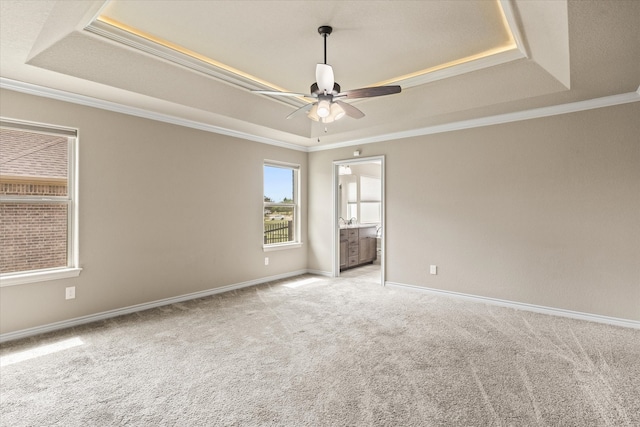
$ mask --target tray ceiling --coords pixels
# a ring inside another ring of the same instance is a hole
[[[227,133],[306,147],[380,138],[387,135],[464,120],[622,93],[638,86],[638,66],[628,56],[638,52],[637,2],[610,2],[444,1],[215,1],[51,1],[29,2],[2,0],[2,43],[0,73],[5,78],[84,95],[211,127]],[[327,57],[343,90],[392,83],[403,86],[401,94],[352,102],[367,115],[361,120],[346,118],[326,126],[312,121],[303,115],[289,120],[284,118],[305,101],[298,98],[269,97],[249,92],[253,89],[266,88],[307,93],[314,80],[315,65],[323,60],[323,42],[316,29],[323,24],[335,28],[327,40]],[[586,56],[595,38],[607,50],[603,56],[616,63],[618,81],[611,83],[602,73],[601,56],[594,68]],[[615,40],[630,40],[625,47]]]

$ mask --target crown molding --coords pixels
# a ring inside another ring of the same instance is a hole
[[[59,90],[22,82],[0,77],[0,88],[106,110],[215,133],[294,150],[306,152],[324,151],[339,148],[414,137],[475,128],[559,115],[588,110],[636,102],[640,101],[640,86],[635,92],[631,92],[587,100],[473,119],[454,122],[351,140],[315,147],[308,147],[204,123],[134,107]]]
[[[345,147],[361,145],[400,139],[482,127],[521,121],[559,115],[612,106],[636,102],[640,101],[640,86],[637,91],[587,100],[515,112],[448,123],[369,137],[315,147],[309,147],[308,152],[322,151]]]
[[[201,122],[186,119],[113,102],[51,88],[41,86],[0,77],[0,88],[28,94],[86,106],[172,124],[252,141],[299,151],[307,151],[307,147],[257,135],[230,129]]]

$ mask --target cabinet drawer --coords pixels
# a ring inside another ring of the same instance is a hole
[[[359,252],[359,247],[356,245],[349,245],[348,254],[349,257],[354,256],[358,256]]]
[[[358,256],[357,255],[355,256],[350,256],[348,259],[348,266],[354,266],[359,264]]]
[[[356,228],[352,229],[347,229],[347,234],[349,239],[356,238],[357,240],[358,236],[358,229]]]

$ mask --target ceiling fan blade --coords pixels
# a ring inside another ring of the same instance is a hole
[[[399,93],[401,92],[401,86],[397,85],[391,85],[393,86],[388,86],[370,87],[350,90],[334,95],[334,97],[344,97],[349,99],[364,98],[374,97],[387,95]]]
[[[278,96],[286,96],[299,97],[314,98],[312,95],[300,93],[284,92],[277,91],[263,90],[251,90],[252,93],[256,93],[265,95]]]
[[[317,64],[316,69],[316,81],[319,89],[322,93],[326,92],[328,94],[332,93],[335,81],[334,78],[334,74],[331,66],[327,64]]]
[[[355,119],[359,119],[365,116],[365,115],[362,111],[351,105],[347,103],[338,100],[334,102],[341,106],[347,116],[348,116]]]
[[[286,119],[289,119],[303,112],[308,112],[312,108],[315,103],[310,103],[306,105],[297,109],[286,117]]]

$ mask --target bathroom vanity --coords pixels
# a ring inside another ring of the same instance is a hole
[[[340,229],[340,271],[351,268],[364,264],[371,263],[376,260],[377,254],[377,240],[376,238],[377,230],[375,225],[356,225],[354,226],[348,226]]]

